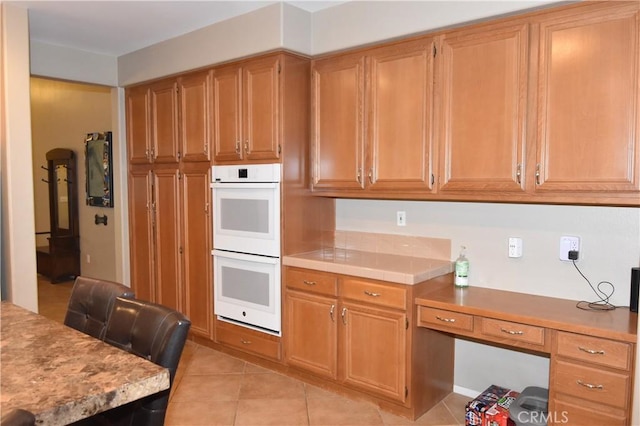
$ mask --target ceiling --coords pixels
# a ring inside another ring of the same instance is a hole
[[[46,43],[114,56],[119,56],[195,30],[279,2],[275,1],[252,1],[244,0],[228,1],[57,1],[10,1],[6,2],[28,9],[30,39]],[[284,2],[311,12],[313,12],[345,2],[343,1],[324,1],[305,0]]]

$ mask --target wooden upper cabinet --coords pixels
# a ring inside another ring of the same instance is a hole
[[[243,159],[242,153],[241,114],[241,68],[235,65],[216,68],[213,73],[213,117],[214,161],[231,161]]]
[[[243,159],[248,161],[261,160],[280,160],[280,130],[279,126],[280,100],[279,86],[280,82],[280,55],[272,55],[266,57],[249,60],[240,64],[236,64],[215,68],[213,72],[213,92],[214,162],[236,162]]]
[[[532,173],[536,183],[535,191],[540,193],[549,192],[602,192],[602,196],[610,196],[612,192],[624,193],[637,198],[640,187],[640,152],[639,21],[638,4],[612,2],[608,4],[578,10],[572,13],[562,12],[544,17],[539,24],[539,55],[537,91],[537,135],[536,170]]]
[[[314,188],[333,189],[364,189],[364,80],[365,58],[362,53],[319,60],[312,62],[312,125],[312,150],[313,184]]]
[[[516,191],[521,193],[524,189],[525,121],[527,114],[527,101],[529,25],[525,23],[509,23],[501,25],[449,32],[444,35],[439,53],[439,73],[437,80],[441,95],[438,106],[439,120],[438,136],[440,147],[439,191],[445,193],[449,191],[470,191],[475,193],[490,191]]]
[[[209,71],[203,71],[179,77],[178,82],[180,109],[180,136],[182,160],[187,161],[210,161],[210,111],[211,107],[210,96],[211,76]]]
[[[244,154],[247,160],[277,160],[280,154],[279,139],[279,116],[280,108],[279,83],[280,63],[279,56],[274,56],[247,62],[243,67],[243,141]]]
[[[126,107],[127,127],[128,149],[128,159],[130,164],[143,164],[151,162],[150,149],[151,144],[150,123],[150,89],[145,85],[144,87],[134,87],[126,90]]]
[[[434,46],[433,38],[416,42],[399,44],[374,50],[368,54],[369,60],[368,65],[369,81],[367,106],[369,127],[367,134],[367,187],[373,190],[397,189],[414,190],[427,190],[431,187],[432,125]]]
[[[176,79],[168,79],[153,84],[150,88],[151,114],[151,158],[154,163],[177,163],[179,160],[179,145],[178,141],[179,137],[178,126],[178,89]]]

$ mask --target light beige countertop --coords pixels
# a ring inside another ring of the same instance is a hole
[[[169,371],[143,358],[107,344],[64,325],[7,302],[2,302],[0,306],[0,411],[4,414],[15,408],[20,408],[33,412],[37,425],[64,425],[169,388]]]
[[[454,262],[447,260],[433,259],[394,254],[337,248],[328,248],[320,250],[293,255],[283,256],[283,265],[336,273],[409,285],[415,284],[453,272]]]

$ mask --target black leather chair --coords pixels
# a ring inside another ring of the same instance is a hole
[[[22,409],[13,409],[3,414],[0,420],[0,426],[34,426],[36,422],[35,415],[29,411]]]
[[[79,276],[75,281],[71,294],[64,322],[64,324],[75,329],[99,339],[104,340],[107,325],[116,297],[133,298],[135,294],[130,288],[115,282]]]
[[[118,297],[115,301],[113,311],[106,331],[105,342],[147,359],[169,370],[170,376],[170,388],[161,392],[94,416],[100,418],[99,424],[139,426],[163,426],[168,404],[169,395],[191,323],[184,315],[174,310],[154,303],[137,300],[131,300]]]

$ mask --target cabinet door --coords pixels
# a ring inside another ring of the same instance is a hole
[[[153,255],[154,249],[152,191],[152,173],[148,168],[140,170],[134,169],[130,171],[128,188],[129,196],[129,221],[130,243],[131,285],[137,299],[152,301],[156,298],[153,285],[154,279],[154,260]]]
[[[279,120],[280,101],[279,88],[280,60],[278,56],[248,62],[243,67],[243,97],[244,101],[243,108],[243,147],[246,160],[277,160],[279,156],[280,131]]]
[[[143,164],[151,162],[150,147],[151,142],[150,125],[150,92],[148,87],[137,87],[126,90],[127,139],[128,143],[128,159],[130,164]]]
[[[182,221],[183,225],[182,240],[182,252],[184,269],[183,278],[183,292],[185,296],[185,313],[191,320],[191,329],[193,333],[209,338],[213,338],[213,307],[212,288],[211,223],[209,163],[192,163],[184,166],[181,180],[182,194]]]
[[[368,187],[373,190],[388,190],[392,189],[409,190],[422,190],[431,188],[431,180],[433,80],[433,38],[376,50],[371,53],[369,65],[370,83],[368,100],[369,122],[370,129],[367,136],[369,159],[367,174]]]
[[[364,130],[363,126],[364,92],[364,55],[350,55],[316,61],[312,65],[312,123],[313,187],[317,189],[364,189],[363,163],[364,159]]]
[[[236,65],[216,68],[213,73],[213,124],[214,162],[234,161],[242,159],[241,135],[241,68]]]
[[[344,379],[345,383],[403,402],[406,400],[406,376],[407,332],[406,328],[407,318],[404,312],[368,308],[357,304],[344,303],[341,308],[341,321],[344,325],[342,337],[343,347]]]
[[[618,7],[608,4],[606,8],[569,15],[550,15],[548,19],[540,23],[539,32],[538,101],[537,112],[538,117],[536,191],[588,191],[592,192],[603,191],[636,191],[640,190],[640,139],[639,116],[640,101],[639,72],[640,62],[638,5],[628,3]]]
[[[181,278],[180,253],[180,208],[179,185],[179,173],[177,169],[162,169],[154,171],[154,198],[155,220],[155,258],[156,262],[155,275],[155,302],[177,310],[181,310],[180,295]]]
[[[286,343],[285,356],[287,364],[304,369],[319,375],[333,379],[337,379],[337,299],[294,291],[286,291],[286,311],[287,315],[286,330]]]
[[[179,159],[178,130],[178,90],[176,80],[172,79],[155,83],[151,88],[151,113],[152,135],[152,153],[153,162],[158,163],[177,163]]]
[[[510,191],[521,192],[525,189],[523,177],[527,94],[528,46],[528,24],[510,24],[479,30],[464,30],[445,34],[439,54],[440,58],[439,79],[441,98],[439,108],[440,171],[439,176],[439,191],[471,191],[475,193],[493,191]]]
[[[209,151],[210,141],[210,109],[211,105],[210,98],[210,71],[189,74],[179,78],[180,112],[180,133],[182,161],[210,161]]]

